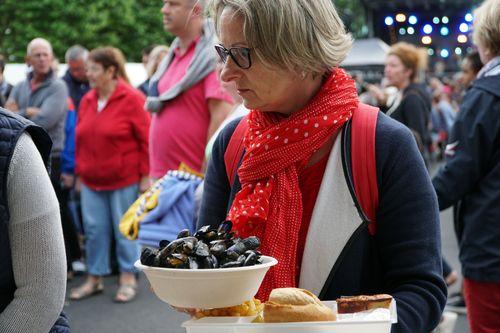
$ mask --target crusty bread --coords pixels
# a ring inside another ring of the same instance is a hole
[[[337,304],[337,309],[339,314],[352,313],[364,311],[373,309],[378,308],[389,308],[392,300],[392,296],[385,294],[375,295],[367,296],[365,295],[349,297],[343,297],[336,300]]]
[[[270,295],[269,301],[264,304],[264,322],[268,323],[283,322],[296,322],[319,321],[332,321],[336,320],[336,316],[332,310],[321,303],[321,301],[313,294],[307,290],[295,288],[279,288],[273,290]]]

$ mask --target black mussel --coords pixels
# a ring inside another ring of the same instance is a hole
[[[241,263],[237,261],[230,261],[232,262],[228,262],[222,265],[221,268],[229,268],[240,267],[241,265]]]
[[[257,255],[255,252],[251,251],[248,251],[245,253],[249,252],[251,252],[247,254],[247,255],[245,260],[243,266],[252,266],[256,264],[257,260]]]
[[[236,261],[238,259],[239,255],[238,253],[229,249],[225,252],[225,258],[230,261]]]
[[[210,242],[217,239],[218,235],[216,231],[214,230],[210,230],[203,237],[206,242]]]
[[[240,255],[236,261],[240,263],[240,265],[241,267],[244,263],[246,259],[246,256],[244,255]]]
[[[230,232],[232,228],[233,225],[231,221],[227,220],[228,221],[225,221],[220,224],[217,232],[222,235],[222,234],[226,234]]]
[[[181,252],[187,255],[189,255],[193,253],[195,247],[195,243],[190,241],[186,242],[182,245],[182,249]]]
[[[205,257],[203,260],[205,270],[206,269],[210,269],[217,268],[219,267],[217,258],[213,255],[209,255],[211,256]]]
[[[146,248],[142,251],[140,259],[142,264],[145,265],[149,266],[153,266],[154,262],[154,260],[156,257],[156,252],[153,250],[149,248]]]
[[[185,254],[173,253],[168,259],[169,264],[173,267],[176,268],[180,268],[178,267],[182,266],[188,262],[188,256],[184,255]]]
[[[245,246],[246,250],[253,250],[257,249],[260,245],[260,241],[257,237],[253,236],[252,236],[242,240],[242,242]]]
[[[195,249],[195,255],[199,257],[208,257],[210,254],[208,245],[203,242],[204,241],[199,241],[196,246]]]
[[[171,242],[167,240],[161,240],[159,243],[159,248],[162,249],[166,247]]]
[[[244,242],[242,241],[236,241],[233,245],[228,248],[228,251],[232,251],[237,253],[238,255],[242,254],[247,250],[248,250]]]
[[[191,236],[189,229],[184,229],[180,231],[177,237],[177,239]]]
[[[209,231],[211,227],[210,225],[205,225],[197,230],[197,231],[194,235],[195,237],[199,239],[203,239],[206,233],[209,232]]]
[[[224,242],[225,241],[219,241],[219,242],[211,246],[210,251],[213,255],[218,256],[222,256],[226,250],[226,246]]]
[[[188,257],[189,269],[198,269],[200,268],[199,265],[198,261],[193,257]]]

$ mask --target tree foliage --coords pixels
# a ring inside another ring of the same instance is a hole
[[[37,37],[43,37],[50,41],[54,49],[55,55],[62,60],[66,49],[75,44],[80,44],[90,49],[100,46],[110,45],[120,48],[124,53],[129,61],[139,61],[141,57],[141,50],[146,46],[152,44],[169,44],[173,38],[163,29],[161,12],[162,0],[0,0],[0,51],[12,62],[22,62],[26,52],[26,47],[30,40]]]

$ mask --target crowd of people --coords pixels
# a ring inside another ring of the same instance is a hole
[[[104,46],[89,50],[77,44],[68,49],[64,58],[69,70],[59,79],[50,41],[36,37],[27,46],[26,60],[30,70],[25,80],[13,87],[3,76],[5,60],[0,56],[0,107],[0,165],[2,172],[0,195],[0,332],[70,332],[70,326],[62,310],[65,296],[65,280],[73,277],[75,265],[85,261],[86,280],[68,293],[71,300],[78,301],[104,291],[103,277],[117,270],[119,286],[113,300],[119,303],[131,302],[137,294],[137,271],[133,264],[139,257],[140,245],[120,233],[119,221],[138,196],[169,171],[183,167],[203,177],[197,227],[231,220],[239,236],[259,236],[263,253],[277,258],[280,263],[267,274],[257,296],[265,301],[274,287],[305,287],[324,300],[346,295],[389,293],[397,300],[398,321],[391,332],[430,332],[439,324],[447,297],[447,287],[456,282],[458,273],[441,256],[439,211],[453,206],[463,280],[462,292],[472,333],[500,332],[500,290],[500,92],[500,0],[486,0],[474,13],[473,39],[478,51],[464,56],[459,74],[437,78],[427,71],[426,58],[418,47],[402,42],[392,45],[387,55],[383,82],[366,84],[361,75],[347,73],[340,66],[353,43],[330,0],[255,1],[239,0],[199,0],[164,0],[162,9],[164,29],[176,37],[170,46],[153,45],[142,52],[148,79],[138,87],[131,87],[125,69],[126,56],[116,47]],[[438,160],[442,166],[431,180],[428,169]],[[28,312],[31,320],[19,319]]]

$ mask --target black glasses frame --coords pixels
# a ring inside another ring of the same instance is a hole
[[[235,62],[237,66],[243,69],[248,69],[251,67],[252,63],[250,53],[251,49],[246,47],[232,47],[228,49],[226,49],[223,45],[219,44],[217,44],[216,46],[215,44],[215,49],[224,64],[227,62],[228,56]],[[236,51],[237,51],[241,53],[248,61],[248,66],[243,66],[238,62],[237,57],[232,53]]]

